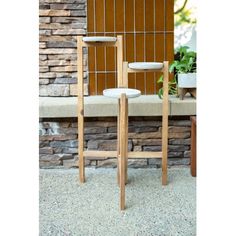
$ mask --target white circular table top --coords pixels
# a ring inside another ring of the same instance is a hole
[[[136,62],[132,63],[129,63],[128,66],[130,69],[143,70],[151,70],[162,69],[163,67],[163,63],[157,62]]]
[[[117,38],[116,40],[116,37],[99,36],[90,36],[88,37],[83,37],[83,41],[86,42],[116,42]]]
[[[109,89],[103,90],[103,95],[107,97],[114,98],[120,98],[121,96],[121,94],[126,94],[127,99],[128,98],[132,98],[139,97],[141,95],[141,91],[137,90],[138,89],[122,88],[113,88]]]

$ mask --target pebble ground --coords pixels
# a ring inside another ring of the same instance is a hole
[[[78,181],[78,169],[62,170],[58,169],[44,170],[40,170],[40,191],[39,195],[40,221],[40,236],[61,236],[101,236],[147,236],[151,235],[162,236],[187,236],[196,235],[196,179],[191,177],[189,168],[183,167],[173,167],[168,170],[169,183],[164,188],[161,184],[161,169],[152,169],[148,168],[144,169],[128,169],[129,182],[126,186],[126,210],[122,212],[119,209],[119,189],[116,180],[116,169],[106,168],[86,168],[86,183],[81,186]]]

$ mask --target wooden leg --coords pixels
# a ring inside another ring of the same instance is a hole
[[[119,186],[120,183],[120,166],[119,168],[120,164],[120,99],[118,99],[118,108],[117,123],[117,182]]]
[[[127,152],[125,160],[125,182],[127,185],[128,181],[128,99],[126,98],[126,116],[125,131],[125,135],[126,139],[125,143],[126,145],[125,149]]]
[[[196,177],[196,117],[191,117],[191,175],[194,177]]]
[[[79,124],[78,125],[79,130],[77,131],[79,131],[78,136],[79,136],[78,140],[79,144],[79,168],[80,178],[80,182],[83,183],[85,182],[85,175],[84,158],[83,151],[84,135],[84,121],[83,117],[79,116],[78,121]]]
[[[83,55],[82,40],[82,36],[78,36],[77,39],[77,54],[78,62],[77,60],[78,78],[78,139],[79,145],[78,145],[79,165],[79,173],[80,181],[82,184],[85,180],[85,176],[84,159],[83,151],[84,139],[84,99],[83,95],[84,95],[83,75]]]
[[[121,108],[120,115],[120,137],[123,137],[121,138],[120,139],[120,210],[124,210],[125,208],[125,176],[126,178],[125,172],[125,168],[127,156],[128,154],[127,149],[127,145],[128,139],[126,125],[127,127],[127,110],[126,106],[127,104],[126,100],[126,96],[127,95],[123,94],[121,96],[121,105],[120,110]]]
[[[168,112],[169,114],[168,105],[169,107],[168,100],[168,62],[164,62],[164,76],[163,91],[162,118],[162,185],[167,185],[167,169],[168,151]]]

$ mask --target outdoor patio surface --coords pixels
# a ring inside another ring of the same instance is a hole
[[[189,168],[185,167],[173,167],[168,170],[169,184],[164,187],[161,184],[161,169],[152,168],[140,169],[128,168],[129,182],[126,186],[126,211],[120,212],[119,208],[119,190],[116,179],[116,169],[108,168],[86,168],[86,184],[80,185],[78,181],[78,169],[65,170],[57,169],[40,170],[40,193],[39,197],[40,205],[40,235],[57,235],[110,236],[133,236],[137,235],[142,236],[154,235],[163,236],[187,236],[196,235],[196,179],[191,176]]]

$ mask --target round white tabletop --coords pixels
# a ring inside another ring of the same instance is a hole
[[[128,66],[130,69],[141,70],[158,70],[163,68],[163,63],[157,62],[135,62],[133,63],[129,63]]]
[[[86,42],[116,42],[117,38],[116,40],[116,37],[99,36],[90,36],[88,37],[83,37],[83,41]]]
[[[127,98],[132,98],[139,97],[141,95],[141,91],[137,90],[138,89],[122,88],[110,88],[112,89],[107,89],[103,91],[103,95],[107,97],[114,98],[120,98],[121,96],[121,94],[125,94]]]

